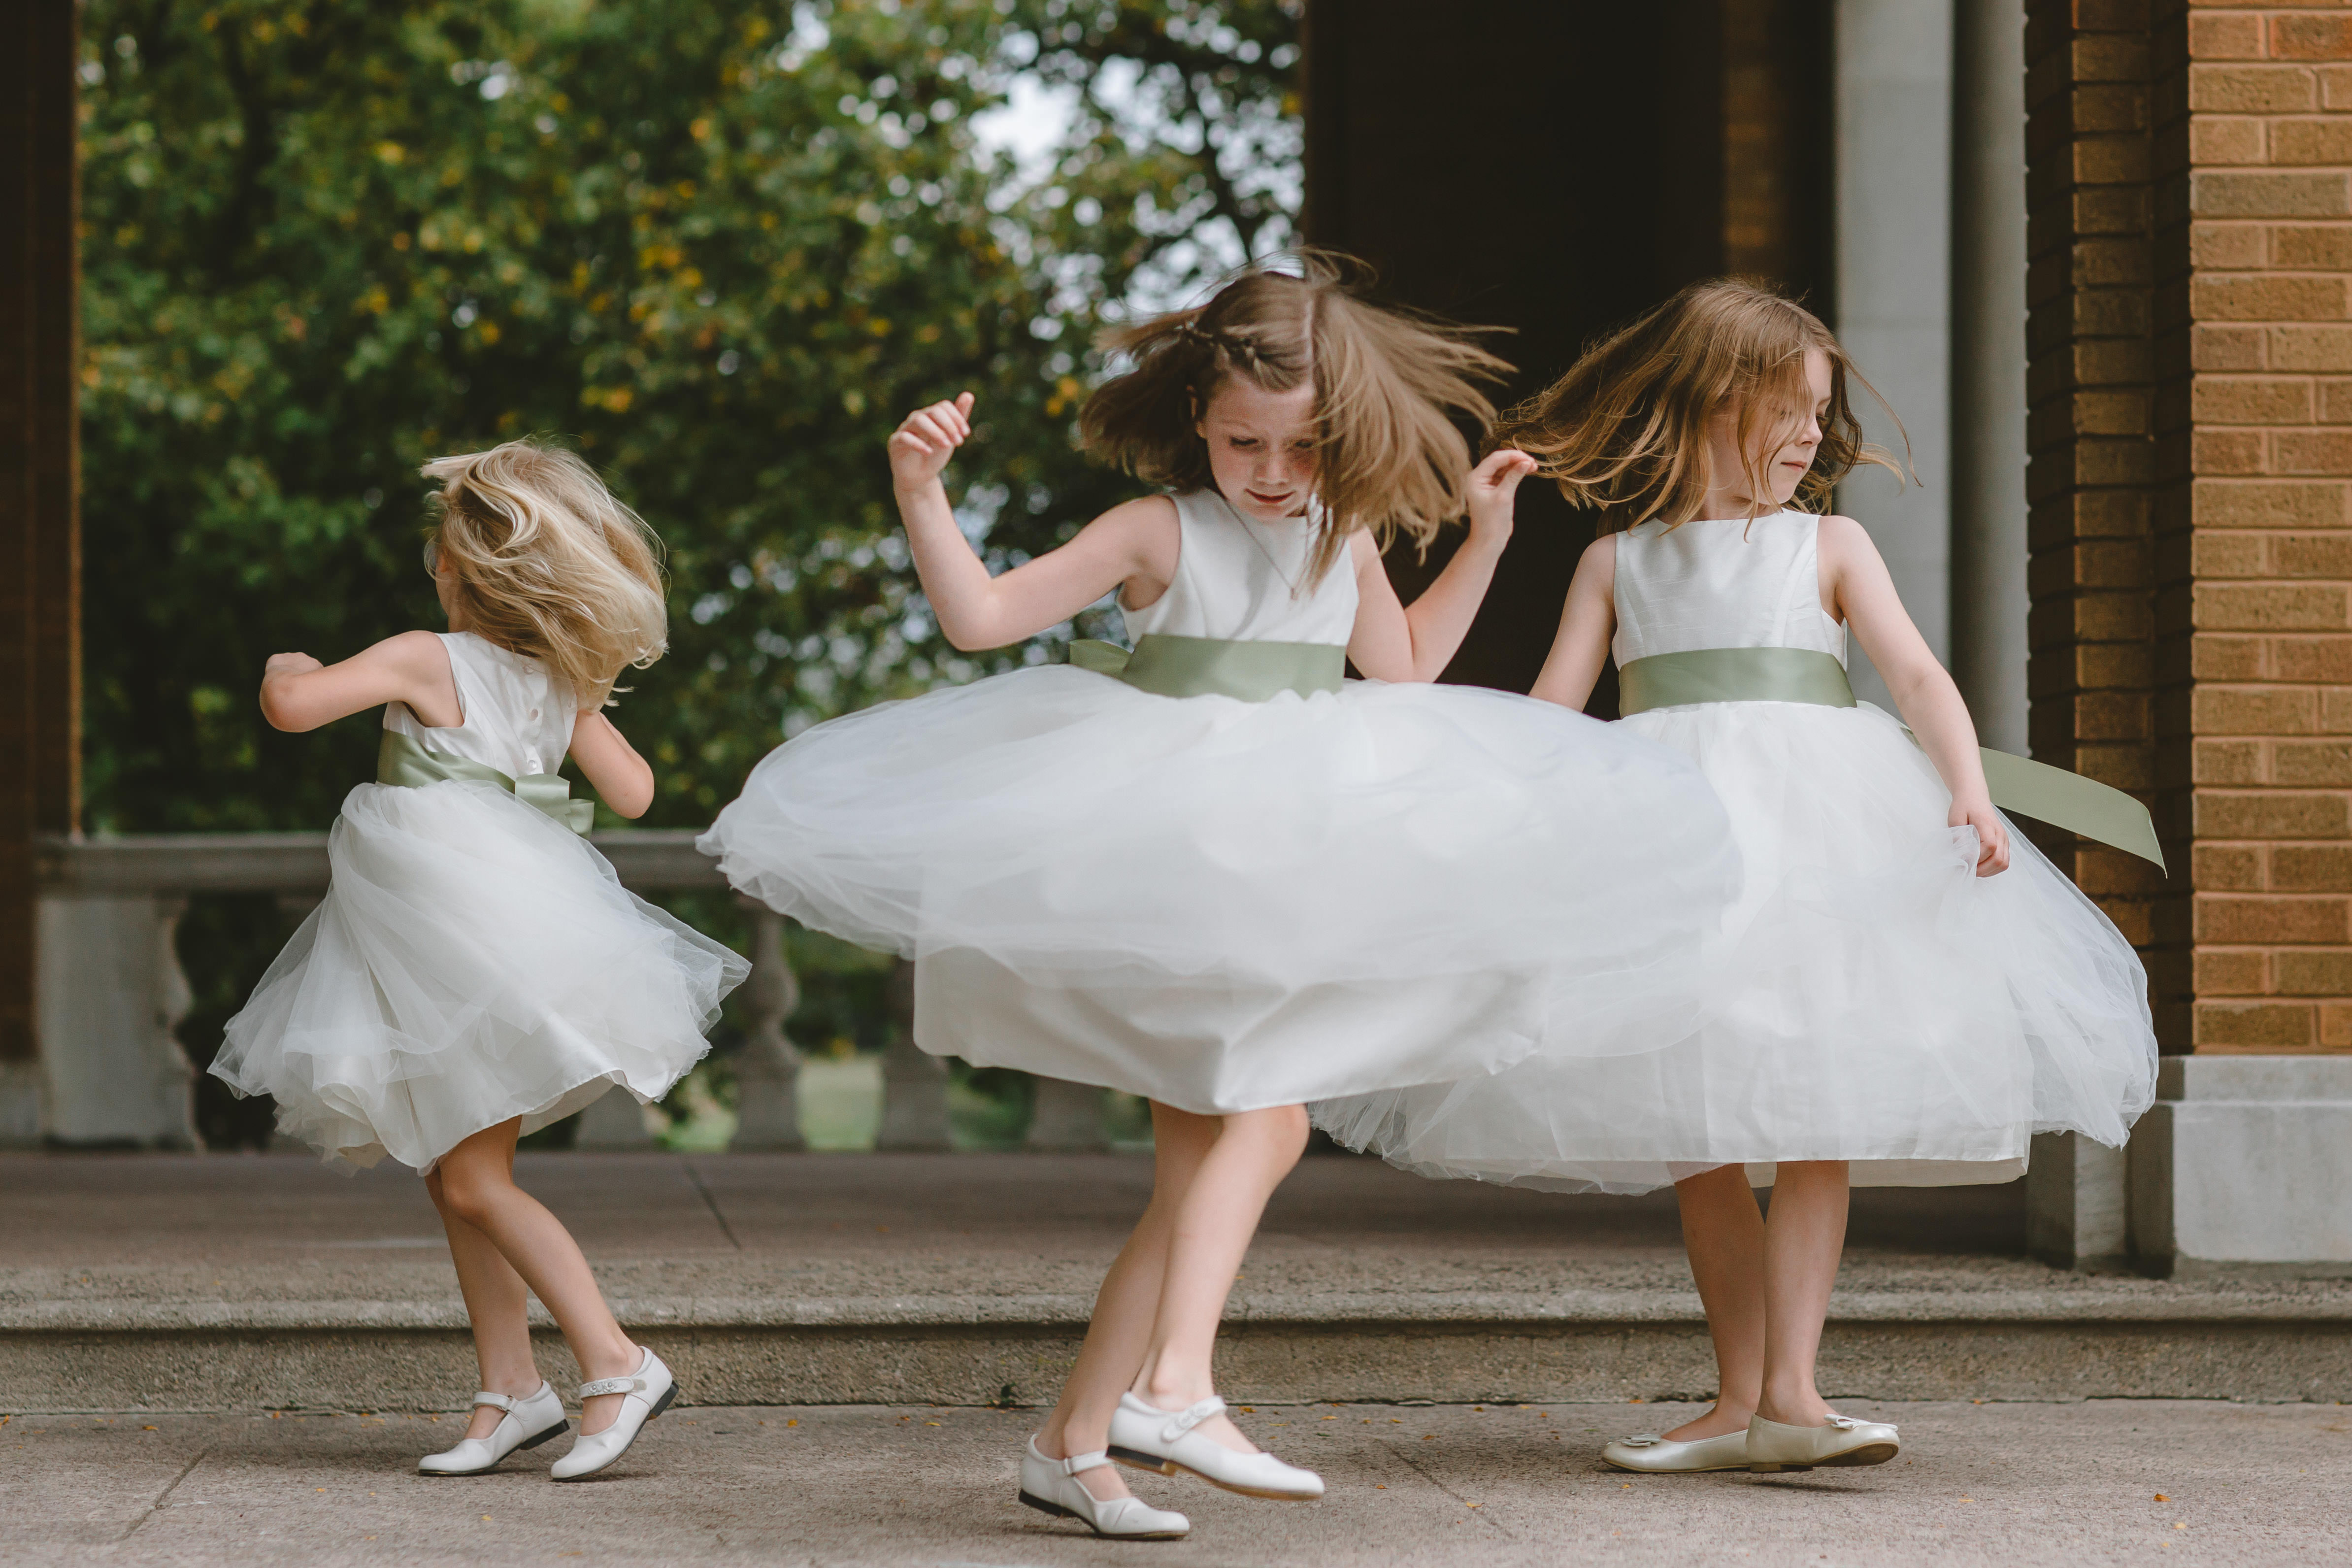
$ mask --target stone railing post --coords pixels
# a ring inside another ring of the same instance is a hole
[[[175,952],[176,927],[187,906],[184,897],[154,894],[68,895],[45,893],[38,905],[37,1013],[44,1050],[49,1137],[67,1144],[199,1148],[194,1116],[194,1067],[174,1033],[193,997]]]
[[[1109,1147],[1104,1129],[1105,1091],[1099,1087],[1041,1077],[1035,1078],[1033,1113],[1024,1142],[1034,1151],[1069,1152],[1101,1151]]]
[[[783,947],[783,918],[761,904],[748,899],[739,900],[752,918],[751,972],[740,993],[746,1016],[747,1039],[736,1058],[739,1124],[730,1146],[735,1151],[796,1152],[806,1147],[798,1120],[796,1085],[802,1057],[782,1026],[800,1001],[799,988]]]
[[[888,1008],[893,1036],[883,1058],[884,1118],[875,1146],[877,1152],[938,1152],[950,1147],[947,1099],[948,1073],[946,1062],[921,1050],[913,1041],[913,963],[901,959],[895,967],[888,984]]]
[[[582,1110],[573,1142],[575,1150],[601,1152],[646,1151],[658,1147],[658,1142],[649,1121],[660,1113],[640,1103],[628,1092],[616,1087]]]

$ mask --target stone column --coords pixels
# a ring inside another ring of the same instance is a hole
[[[1953,12],[1951,0],[1836,0],[1835,16],[1837,241],[1834,323],[1842,343],[1899,416],[1920,485],[1900,485],[1882,469],[1866,470],[1839,491],[1838,507],[1867,526],[1912,616],[1940,658],[1949,654],[1950,319]],[[1856,409],[1870,440],[1901,456],[1906,444],[1895,420],[1857,387]],[[1885,705],[1885,687],[1857,647],[1853,661],[1859,693]]]
[[[1979,0],[1958,7],[1954,73],[1952,322],[1950,667],[1985,744],[2021,752],[2028,749],[2027,706],[2026,265],[2024,9],[2022,0]]]

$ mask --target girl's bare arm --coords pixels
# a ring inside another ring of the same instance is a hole
[[[1570,584],[1553,647],[1529,694],[1581,712],[1604,667],[1614,630],[1613,584],[1617,535],[1602,535],[1584,551]]]
[[[582,710],[576,717],[569,753],[600,799],[623,817],[634,819],[642,816],[653,801],[655,783],[651,768],[601,710]]]
[[[390,637],[335,665],[326,665],[304,653],[279,653],[268,659],[260,690],[260,706],[268,723],[282,731],[305,732],[341,718],[394,701],[404,702],[427,726],[450,727],[464,721],[446,648],[436,635],[419,629]]]
[[[1408,608],[1400,603],[1369,534],[1358,533],[1349,542],[1358,575],[1360,608],[1349,647],[1349,659],[1368,678],[1397,682],[1434,680],[1451,661],[1469,630],[1513,531],[1513,508],[1518,483],[1536,468],[1533,458],[1512,449],[1491,454],[1471,475],[1468,536],[1438,577]]]
[[[993,578],[960,530],[939,475],[954,451],[970,435],[971,393],[909,415],[887,442],[895,491],[925,595],[945,638],[960,650],[980,650],[1009,646],[1060,623],[1124,584],[1134,583],[1139,606],[1156,598],[1174,574],[1180,537],[1174,504],[1163,496],[1124,503],[1092,521],[1067,544]]]
[[[1819,550],[1824,600],[1833,614],[1846,622],[1879,672],[1904,719],[1953,796],[1949,824],[1975,826],[1980,837],[1978,875],[1992,876],[2006,868],[2011,858],[2006,831],[1991,803],[1982,768],[1977,734],[1964,700],[1903,606],[1885,563],[1864,528],[1851,519],[1832,515],[1820,520]]]

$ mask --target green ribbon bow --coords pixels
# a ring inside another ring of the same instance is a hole
[[[571,800],[569,781],[555,773],[531,774],[517,780],[482,763],[430,751],[406,733],[386,730],[382,736],[376,783],[386,785],[420,788],[442,782],[467,781],[493,784],[583,837],[592,830],[594,814],[593,799]]]
[[[1621,711],[1627,716],[1658,708],[1721,701],[1779,701],[1847,708],[1857,706],[1844,667],[1835,656],[1818,650],[1771,647],[1705,649],[1657,655],[1631,661],[1621,668]],[[2126,851],[2167,868],[2148,807],[2123,792],[2057,767],[1989,748],[1979,749],[1989,790],[1996,805]]]
[[[1069,664],[1118,679],[1143,691],[1173,698],[1221,695],[1246,701],[1265,701],[1286,690],[1303,695],[1339,691],[1344,683],[1345,650],[1338,645],[1265,641],[1240,641],[1147,633],[1131,652],[1099,639],[1082,639],[1069,646]]]

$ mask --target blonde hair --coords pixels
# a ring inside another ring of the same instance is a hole
[[[1349,534],[1368,528],[1383,547],[1400,532],[1424,550],[1443,525],[1464,515],[1473,451],[1451,415],[1466,416],[1483,432],[1496,412],[1477,384],[1501,380],[1512,367],[1468,340],[1473,330],[1370,303],[1356,290],[1370,270],[1335,252],[1297,252],[1297,276],[1254,264],[1197,308],[1162,314],[1103,334],[1102,347],[1134,357],[1134,367],[1097,388],[1079,414],[1083,447],[1150,482],[1185,492],[1212,486],[1209,452],[1195,426],[1202,409],[1227,378],[1243,377],[1267,393],[1284,393],[1311,382],[1315,391],[1318,450],[1314,494],[1322,508],[1306,580],[1317,581],[1345,549]]]
[[[1864,443],[1848,400],[1849,378],[1885,403],[1858,373],[1825,325],[1801,305],[1767,288],[1738,279],[1696,283],[1586,351],[1559,382],[1504,416],[1493,439],[1528,453],[1574,505],[1600,509],[1605,531],[1658,518],[1673,528],[1697,516],[1708,491],[1707,425],[1721,409],[1736,409],[1737,439],[1751,497],[1769,493],[1759,463],[1770,450],[1752,438],[1760,426],[1801,416],[1812,400],[1803,363],[1808,351],[1822,350],[1830,359],[1832,389],[1821,442],[1790,504],[1806,510],[1824,510],[1834,487],[1859,465],[1874,465],[1906,473],[1893,458]]]
[[[667,613],[656,538],[639,517],[612,496],[591,468],[572,451],[524,438],[479,452],[439,458],[422,465],[421,474],[442,484],[433,500],[435,519],[429,540],[436,568],[447,567],[471,629],[492,643],[539,660],[570,687],[581,709],[605,705],[623,669],[649,666],[667,650]]]

